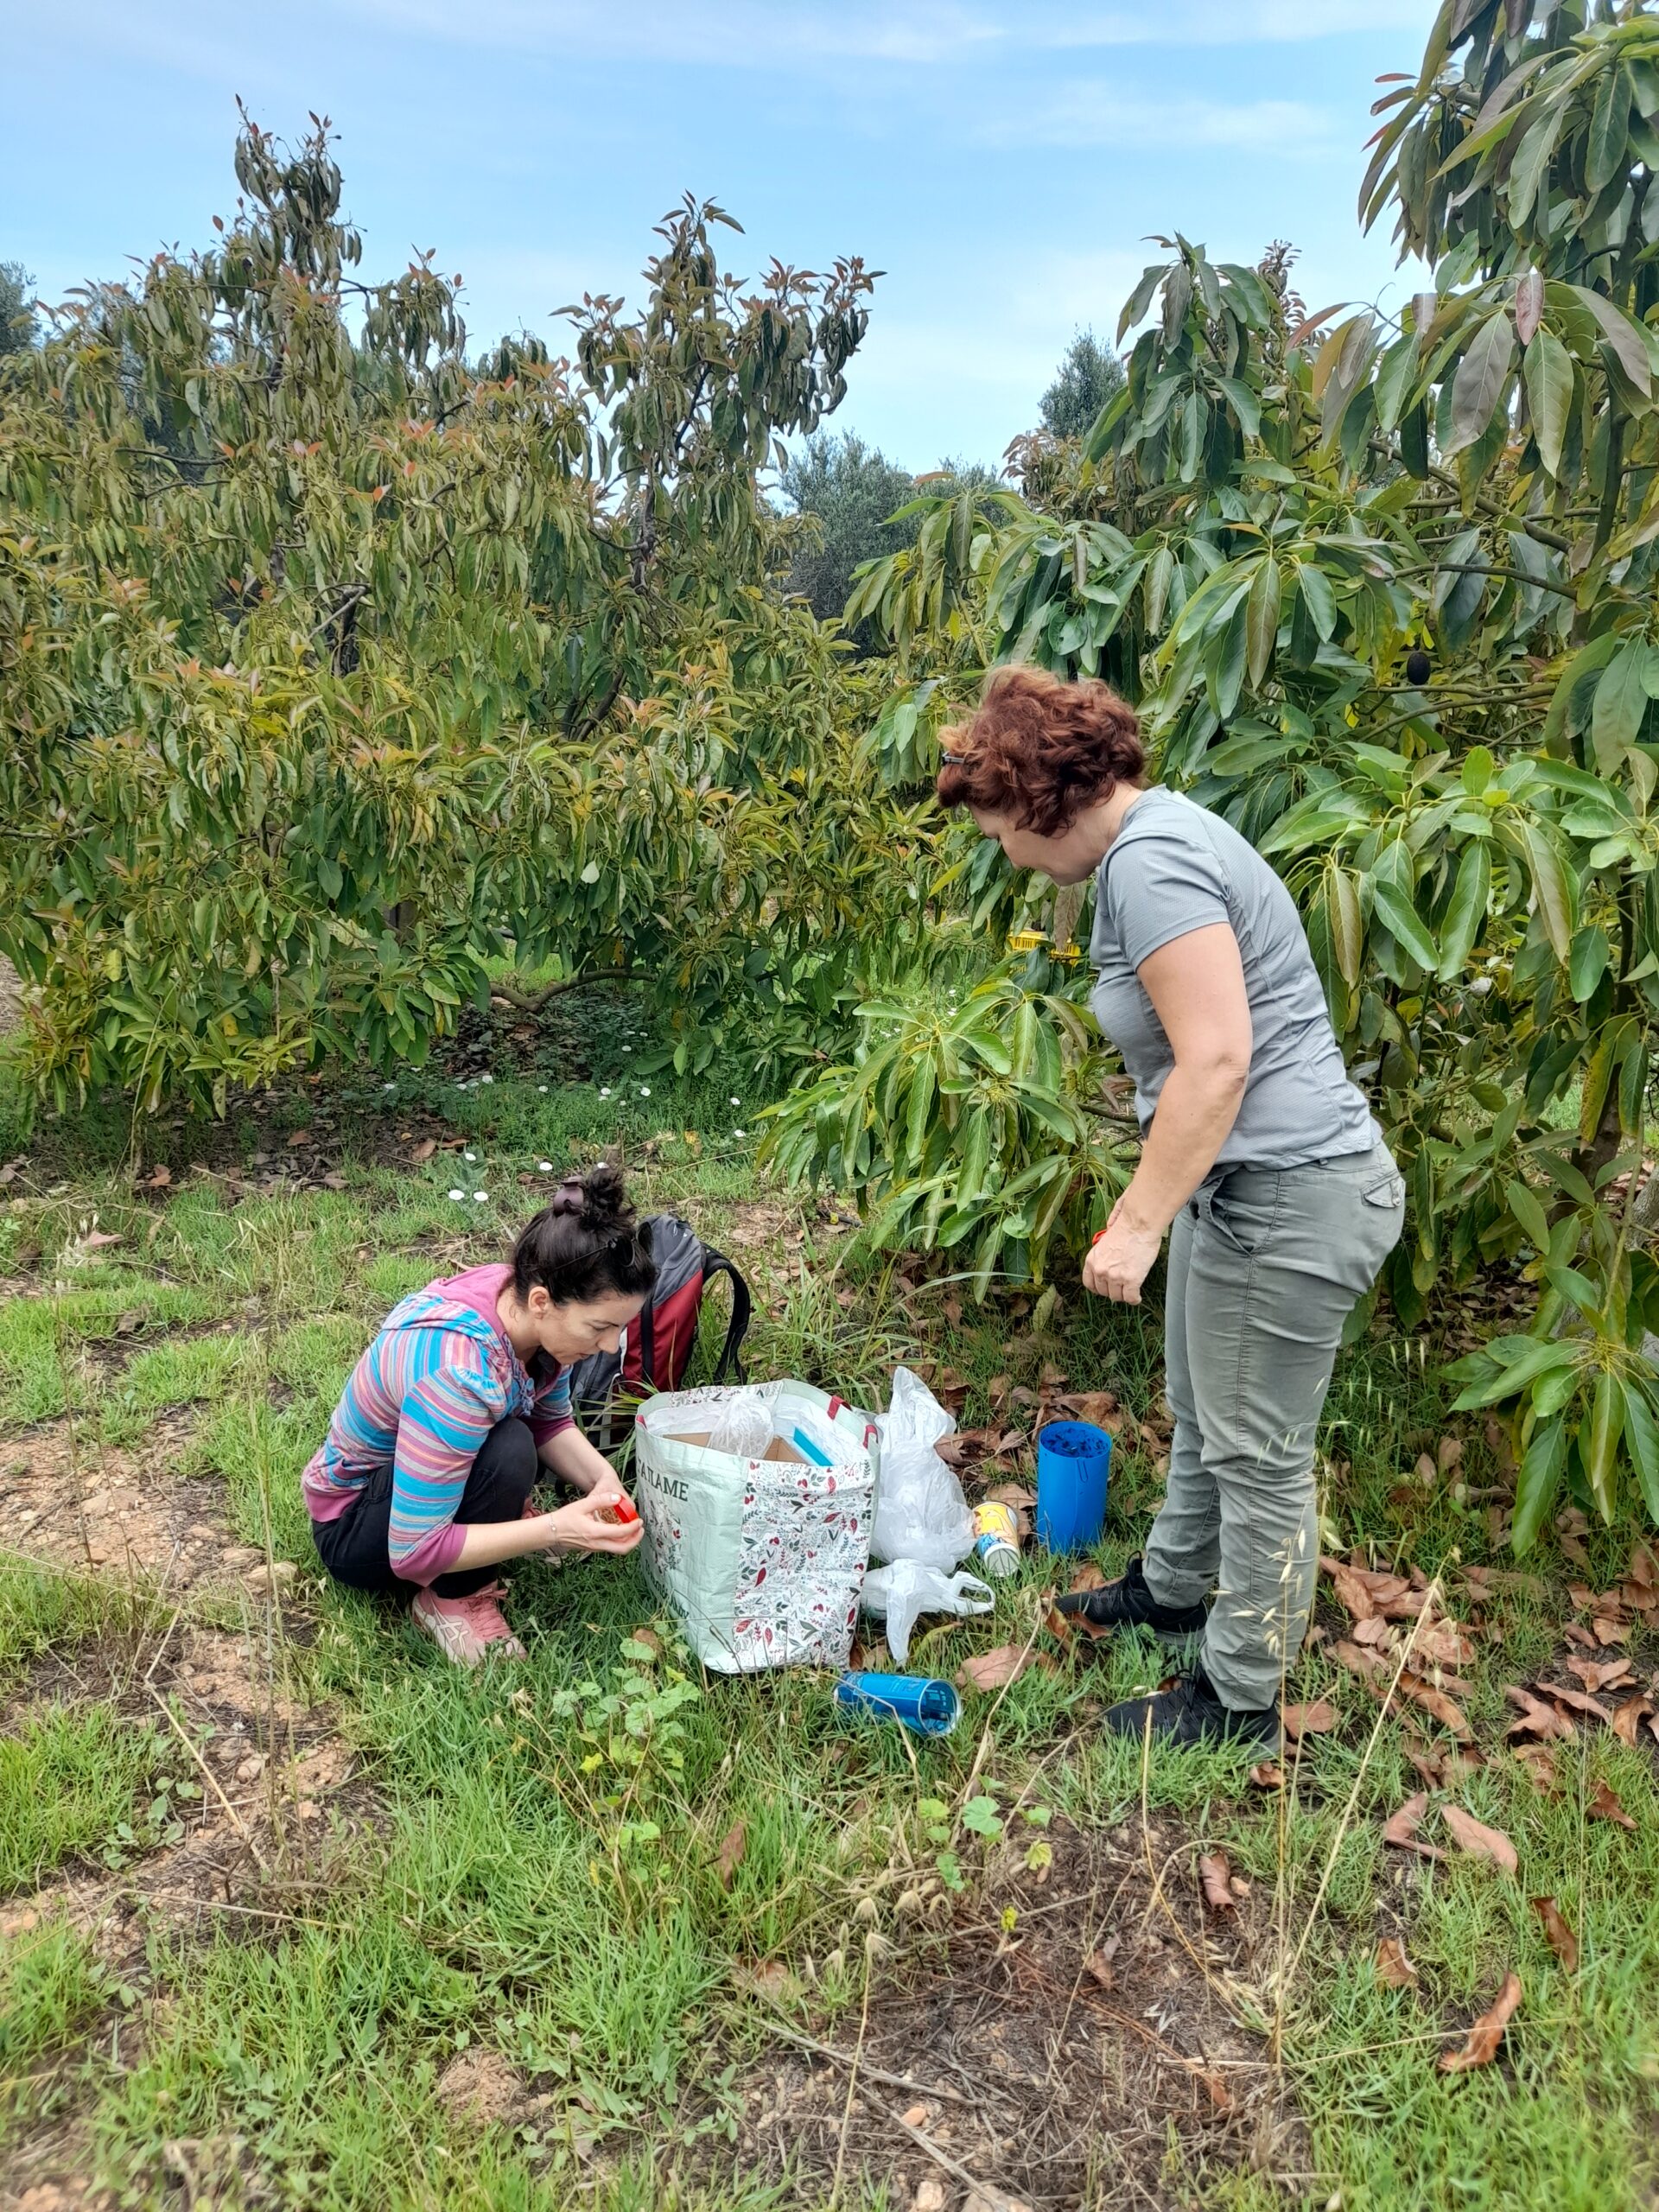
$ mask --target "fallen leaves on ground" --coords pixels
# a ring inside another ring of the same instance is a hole
[[[1068,1594],[1082,1594],[1106,1586],[1107,1578],[1103,1570],[1093,1562],[1087,1562],[1077,1569],[1068,1586]]]
[[[1587,1817],[1609,1821],[1634,1832],[1637,1824],[1623,1807],[1617,1796],[1606,1782],[1603,1780],[1599,1782],[1586,1808]]]
[[[1576,1968],[1579,1953],[1576,1936],[1561,1913],[1556,1900],[1550,1897],[1532,1898],[1531,1904],[1541,1922],[1546,1942],[1569,1973]]]
[[[976,1430],[960,1430],[940,1440],[934,1447],[938,1456],[953,1470],[971,1466],[987,1460],[1007,1458],[1023,1449],[1029,1440],[1025,1431],[1019,1429],[987,1428]]]
[[[1102,1989],[1109,1991],[1116,1986],[1116,1975],[1113,1961],[1120,1947],[1121,1938],[1115,1934],[1108,1937],[1085,1961],[1085,1969]]]
[[[1537,1686],[1541,1694],[1557,1703],[1599,1719],[1611,1726],[1612,1716],[1609,1708],[1586,1692],[1549,1681],[1541,1681]]]
[[[1494,2005],[1471,2024],[1461,2050],[1444,2052],[1438,2062],[1440,2069],[1449,2073],[1472,2069],[1490,2063],[1496,2056],[1508,2023],[1522,1999],[1522,1985],[1514,1972],[1508,1973]]]
[[[1597,1662],[1568,1656],[1564,1662],[1567,1670],[1575,1675],[1588,1692],[1594,1694],[1611,1688],[1623,1687],[1633,1679],[1630,1662],[1627,1656],[1621,1654],[1611,1661]]]
[[[1401,1694],[1409,1698],[1438,1721],[1462,1744],[1472,1741],[1472,1730],[1467,1718],[1444,1689],[1437,1688],[1407,1672],[1402,1675],[1398,1687]]]
[[[435,1138],[429,1137],[416,1143],[411,1147],[409,1157],[412,1164],[423,1164],[432,1158],[437,1150],[437,1141]]]
[[[965,1661],[958,1670],[957,1679],[960,1687],[987,1692],[999,1688],[1016,1680],[1029,1667],[1046,1663],[1027,1646],[1008,1644],[975,1655]]]
[[[1418,1976],[1408,1956],[1402,1938],[1387,1936],[1379,1942],[1375,1963],[1376,1971],[1379,1980],[1392,1987],[1403,1987],[1416,1985]]]
[[[1554,1799],[1560,1796],[1553,1750],[1548,1744],[1535,1744],[1514,1745],[1514,1755],[1522,1764],[1533,1784],[1546,1796]]]
[[[1383,1835],[1384,1844],[1414,1852],[1430,1859],[1444,1861],[1447,1854],[1440,1848],[1420,1840],[1415,1833],[1427,1808],[1427,1795],[1423,1791],[1408,1799],[1385,1823]]]
[[[1611,1724],[1616,1734],[1633,1748],[1638,1741],[1638,1733],[1642,1721],[1653,1717],[1656,1709],[1647,1693],[1638,1690],[1621,1704],[1613,1713]],[[1659,1736],[1659,1727],[1654,1732]]]
[[[1204,1898],[1211,1910],[1218,1914],[1236,1912],[1236,1902],[1230,1886],[1231,1878],[1230,1864],[1224,1853],[1217,1852],[1200,1856],[1198,1867]]]
[[[1068,1418],[1084,1421],[1115,1434],[1120,1424],[1121,1408],[1117,1395],[1108,1390],[1067,1394],[1054,1401],[1056,1408]]]
[[[742,1862],[747,1847],[747,1823],[741,1819],[734,1822],[721,1842],[715,1863],[717,1877],[723,1890],[729,1890],[735,1872]]]
[[[1299,1742],[1306,1736],[1332,1732],[1338,1726],[1339,1716],[1332,1705],[1325,1699],[1308,1703],[1287,1705],[1281,1711],[1285,1732],[1294,1741]]]
[[[1266,1790],[1282,1789],[1285,1779],[1282,1770],[1276,1762],[1268,1761],[1257,1764],[1249,1769],[1249,1781],[1254,1787]]]
[[[1448,1803],[1441,1808],[1442,1817],[1461,1849],[1468,1854],[1493,1862],[1511,1874],[1518,1872],[1518,1855],[1511,1840],[1505,1834],[1484,1824],[1459,1806]]]
[[[1555,1738],[1568,1741],[1576,1738],[1577,1729],[1570,1718],[1521,1686],[1509,1685],[1503,1689],[1504,1699],[1519,1710],[1522,1718],[1511,1724],[1507,1732],[1510,1738],[1530,1734],[1546,1741]]]

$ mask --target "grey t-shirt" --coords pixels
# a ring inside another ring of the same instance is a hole
[[[1090,952],[1099,976],[1091,1002],[1102,1030],[1116,1044],[1136,1086],[1136,1110],[1144,1136],[1174,1057],[1137,969],[1154,951],[1192,931],[1221,923],[1230,924],[1239,947],[1254,1034],[1249,1073],[1238,1115],[1217,1156],[1217,1166],[1285,1167],[1368,1150],[1380,1135],[1363,1096],[1347,1077],[1307,941],[1294,901],[1279,877],[1243,837],[1219,817],[1179,794],[1154,786],[1135,803],[1097,871],[1096,917]]]

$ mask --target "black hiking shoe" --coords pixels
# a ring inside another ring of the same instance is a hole
[[[1140,1554],[1131,1559],[1122,1578],[1098,1589],[1058,1596],[1055,1605],[1062,1616],[1080,1617],[1093,1628],[1144,1628],[1171,1646],[1190,1646],[1204,1631],[1207,1611],[1202,1603],[1185,1607],[1166,1607],[1154,1599],[1145,1580]]]
[[[1154,1742],[1182,1749],[1240,1739],[1274,1752],[1281,1748],[1281,1723],[1278,1702],[1261,1710],[1237,1710],[1224,1707],[1199,1662],[1166,1689],[1113,1706],[1103,1716],[1103,1726],[1136,1741],[1144,1738],[1149,1717]]]

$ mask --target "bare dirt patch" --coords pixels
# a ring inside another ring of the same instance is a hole
[[[1268,1902],[1245,1894],[1217,1925],[1199,1900],[1192,1840],[1173,1824],[1150,1830],[1150,1863],[1139,1828],[1085,1834],[1056,1823],[1052,1864],[1039,1878],[1014,1859],[938,1942],[905,1973],[874,1981],[861,2042],[857,2012],[846,2014],[809,2050],[791,2024],[778,2022],[779,2040],[744,2085],[739,2168],[826,2189],[838,2167],[885,2182],[895,2206],[959,2207],[982,2196],[984,2209],[1186,2205],[1191,2190],[1171,2193],[1170,2149],[1178,2144],[1187,2173],[1246,2165],[1284,2177],[1306,2164],[1304,2132],[1259,2038],[1239,2025],[1236,1987],[1254,1979],[1257,1950],[1268,1939]]]
[[[242,1577],[264,1562],[261,1552],[239,1544],[218,1510],[218,1486],[180,1475],[176,1467],[191,1427],[190,1415],[173,1411],[156,1416],[143,1446],[135,1453],[101,1446],[86,1427],[66,1421],[46,1424],[0,1445],[0,1510],[14,1548],[51,1566],[158,1585],[178,1592],[205,1582]]]

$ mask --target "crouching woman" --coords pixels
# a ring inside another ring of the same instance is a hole
[[[649,1231],[626,1203],[620,1172],[603,1166],[567,1181],[520,1235],[510,1259],[431,1282],[396,1306],[354,1370],[302,1484],[320,1559],[336,1581],[359,1591],[411,1592],[410,1618],[454,1662],[475,1666],[490,1652],[524,1656],[501,1611],[500,1567],[531,1553],[629,1552],[643,1535],[613,1469],[575,1427],[569,1390],[570,1367],[595,1351],[614,1351],[656,1281]],[[544,1471],[582,1494],[558,1510],[541,1510],[531,1494]]]

